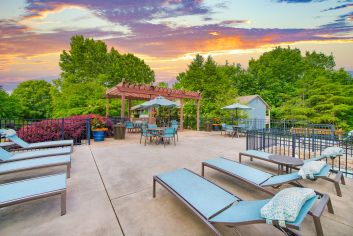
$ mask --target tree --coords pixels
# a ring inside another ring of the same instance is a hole
[[[1,102],[0,111],[0,118],[15,118],[18,116],[19,108],[18,104],[13,97],[11,97],[1,86],[0,88],[0,104]]]
[[[232,81],[225,71],[225,69],[216,63],[210,55],[206,60],[200,55],[196,55],[195,59],[191,63],[186,71],[181,73],[177,77],[177,82],[173,87],[180,89],[186,89],[192,91],[198,91],[202,93],[201,108],[201,113],[207,116],[218,116],[222,113],[221,108],[236,98],[236,92],[235,88],[232,84]],[[194,116],[196,115],[196,110],[193,102],[186,103],[185,114],[190,114]]]
[[[48,118],[52,116],[52,98],[50,94],[51,88],[52,90],[52,86],[49,82],[42,80],[28,80],[30,81],[21,82],[16,89],[12,93],[11,97],[16,100],[19,105],[20,109],[20,117],[25,118]]]
[[[104,41],[89,39],[79,35],[71,38],[70,51],[64,51],[60,56],[60,66],[62,70],[61,77],[54,82],[56,88],[52,92],[54,100],[54,116],[57,117],[92,113],[104,115],[106,103],[104,94],[107,88],[114,86],[122,81],[133,83],[150,83],[154,81],[154,73],[145,62],[132,54],[121,54],[113,48],[109,52]],[[115,115],[116,110],[112,110]]]
[[[157,85],[157,87],[164,88],[168,88],[169,86],[167,82],[159,82]]]

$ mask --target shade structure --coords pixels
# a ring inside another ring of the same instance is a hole
[[[170,107],[170,108],[174,107],[178,108],[179,107],[178,104],[165,98],[161,96],[157,96],[157,97],[151,100],[144,103],[140,104],[140,107],[145,109],[157,107]]]
[[[244,105],[243,105],[239,103],[235,103],[230,105],[229,105],[222,108],[222,109],[227,110],[250,110],[254,108]]]

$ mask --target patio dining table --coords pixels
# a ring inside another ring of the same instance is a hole
[[[147,131],[151,133],[157,137],[158,137],[163,134],[163,133],[165,129],[165,127],[159,127],[155,128],[147,128]],[[156,144],[158,144],[162,143],[163,139],[159,139],[159,141],[156,141]]]

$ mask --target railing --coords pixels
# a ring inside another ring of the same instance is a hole
[[[31,143],[36,142],[50,141],[61,140],[66,140],[70,139],[74,140],[75,145],[86,143],[90,144],[90,118],[60,118],[58,119],[0,119],[0,128],[5,129],[13,129],[17,131],[17,135],[24,140]],[[2,142],[6,139],[0,137],[0,142]]]
[[[332,168],[343,172],[347,176],[353,177],[353,136],[345,137],[329,133],[321,132],[321,130],[313,129],[307,133],[296,133],[294,129],[285,131],[276,129],[264,129],[260,130],[251,130],[247,131],[246,140],[246,150],[260,150],[275,154],[285,155],[299,158],[304,160],[319,156],[325,148],[333,146],[340,147],[344,150],[344,155],[332,160]]]

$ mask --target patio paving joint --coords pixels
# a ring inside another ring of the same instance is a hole
[[[118,217],[117,213],[114,208],[112,201],[112,200],[109,196],[106,186],[104,182],[101,174],[96,161],[90,145],[88,145],[94,162],[95,164],[95,166],[97,170],[101,180],[105,191],[108,198],[113,211],[118,224],[121,231],[123,235],[124,236],[125,236],[125,234],[121,224]]]
[[[111,198],[111,200],[115,200],[118,199],[131,195],[141,192],[145,191],[146,190],[152,188],[150,187],[146,187],[141,189],[140,189],[136,191],[122,195],[114,198]]]

